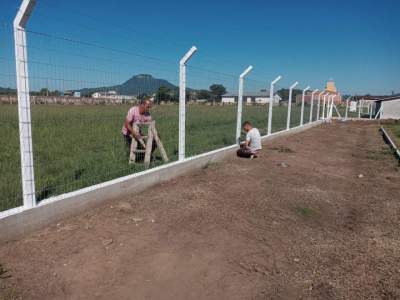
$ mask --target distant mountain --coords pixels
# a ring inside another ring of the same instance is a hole
[[[80,90],[82,95],[90,95],[96,92],[104,92],[113,90],[114,91],[121,95],[134,95],[145,94],[150,95],[156,93],[158,89],[162,86],[172,89],[178,88],[178,87],[163,79],[159,79],[155,78],[148,74],[140,74],[134,76],[122,84],[113,86],[93,88],[87,88]]]

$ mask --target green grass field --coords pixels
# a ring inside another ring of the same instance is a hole
[[[120,130],[129,106],[77,106],[37,105],[32,107],[33,146],[37,199],[43,199],[144,170],[142,164],[128,165],[128,150],[122,138]],[[188,105],[186,125],[186,152],[188,157],[225,146],[234,144],[236,127],[236,106]],[[2,179],[0,183],[0,211],[21,205],[20,160],[18,129],[17,106],[1,105],[0,110],[0,175]],[[165,148],[171,161],[176,160],[178,151],[178,105],[165,105],[153,107],[152,113]],[[267,124],[267,106],[243,106],[243,120],[250,120],[265,135]],[[286,128],[287,107],[277,105],[273,112],[273,133]],[[294,105],[292,109],[291,127],[299,125],[301,107]],[[309,121],[309,107],[305,108],[304,123]],[[162,161],[156,160],[151,166],[160,165]]]
[[[394,140],[395,144],[396,143],[397,148],[398,147],[400,146],[400,122],[396,121],[395,123],[391,124],[385,124],[384,127],[388,129],[390,135]]]

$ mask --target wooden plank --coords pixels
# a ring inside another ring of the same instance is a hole
[[[155,122],[153,122],[149,125],[148,132],[148,136],[146,145],[145,149],[146,149],[144,162],[147,167],[150,165],[151,156],[153,140],[153,130],[150,129],[154,126],[153,123]]]
[[[156,129],[155,124],[153,124],[151,128],[153,133],[155,142],[156,142],[157,146],[159,149],[164,162],[168,162],[169,160],[166,152],[164,148],[160,138],[159,139],[158,133]]]
[[[135,138],[132,137],[131,147],[130,149],[130,153],[129,164],[134,164],[136,161],[137,142]]]

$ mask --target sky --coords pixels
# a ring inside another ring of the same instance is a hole
[[[230,92],[236,89],[238,76],[249,64],[255,68],[247,79],[248,89],[268,88],[269,82],[279,75],[283,76],[278,87],[288,87],[295,81],[299,81],[299,88],[309,85],[314,89],[322,89],[331,77],[343,94],[381,94],[400,93],[400,19],[398,15],[400,4],[399,0],[305,1],[290,0],[274,1],[257,0],[201,1],[131,1],[125,0],[103,1],[88,0],[82,1],[38,0],[27,27],[29,66],[32,90],[47,86],[52,89],[69,89],[112,85],[121,83],[138,73],[147,73],[176,83],[178,78],[178,61],[191,46],[195,45],[199,49],[188,64],[188,85],[198,88],[217,82],[225,84]],[[15,86],[12,31],[12,22],[21,0],[1,0],[0,5],[0,86]]]

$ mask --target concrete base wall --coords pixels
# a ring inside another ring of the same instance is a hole
[[[22,236],[61,220],[84,212],[108,200],[140,192],[152,186],[172,179],[194,170],[202,168],[211,163],[220,161],[235,154],[238,145],[233,145],[227,147],[193,157],[180,162],[175,162],[139,173],[123,177],[76,191],[48,199],[41,202],[38,206],[29,209],[17,208],[0,214],[0,241],[8,241]],[[263,137],[263,141],[268,141],[303,131],[320,124],[320,121],[309,124]]]

